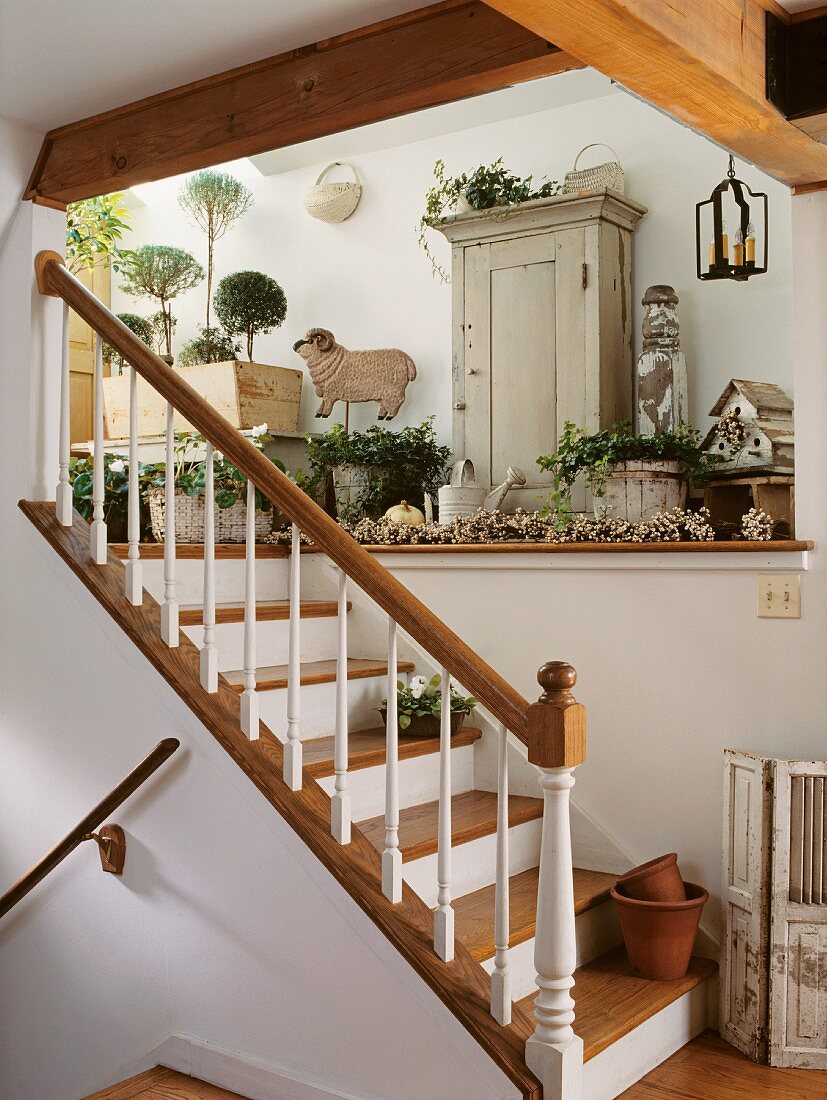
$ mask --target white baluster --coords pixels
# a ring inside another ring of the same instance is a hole
[[[125,572],[126,576],[125,590],[127,599],[135,606],[141,605],[143,593],[142,576],[142,566],[139,549],[140,535],[140,502],[138,446],[138,417],[137,372],[134,367],[130,367],[130,392],[128,478],[128,555]]]
[[[399,845],[398,733],[397,694],[397,626],[393,619],[389,618],[386,731],[385,814],[385,825],[386,829],[385,846],[382,856],[382,889],[385,896],[394,904],[399,903],[402,897],[402,857]]]
[[[451,798],[451,712],[450,705],[451,681],[449,671],[443,667],[441,674],[442,700],[441,705],[439,798],[438,811],[438,883],[437,906],[434,916],[434,945],[437,955],[446,963],[454,958],[454,912],[451,902],[451,853],[452,831]]]
[[[577,678],[572,667],[560,662],[552,662],[542,667],[537,677],[545,690],[540,702],[529,709],[530,760],[538,766],[544,803],[534,956],[539,991],[534,1003],[535,1031],[526,1044],[526,1063],[541,1082],[544,1096],[572,1100],[580,1100],[582,1084],[583,1042],[572,1030],[575,1017],[572,993],[576,963],[576,939],[570,819],[570,792],[574,784],[573,766],[585,759],[585,709],[576,702],[570,690]],[[554,766],[558,761],[570,766]]]
[[[179,645],[179,608],[177,599],[175,574],[176,568],[175,478],[175,456],[174,411],[172,404],[168,401],[166,417],[165,476],[165,521],[164,544],[164,601],[161,607],[161,637],[170,649]]]
[[[241,699],[241,729],[249,739],[256,740],[259,736],[259,702],[256,690],[256,608],[255,509],[255,487],[253,481],[248,478],[247,489],[245,575],[244,646],[244,689]]]
[[[287,718],[287,742],[284,747],[283,778],[290,790],[296,791],[302,788],[302,745],[300,737],[300,700],[301,678],[300,622],[301,612],[300,561],[300,529],[294,522],[292,527],[289,593],[290,607],[288,657]]]
[[[70,428],[70,355],[69,310],[68,304],[63,303],[63,321],[60,390],[59,438],[58,445],[59,478],[56,490],[56,516],[59,523],[64,526],[72,526],[73,508],[72,489],[69,479],[70,453],[71,449]]]
[[[335,783],[333,797],[331,801],[331,828],[333,837],[341,844],[349,844],[351,837],[351,804],[347,778],[348,758],[347,667],[347,584],[344,570],[338,569],[338,636],[334,756]]]
[[[495,965],[491,980],[491,1014],[502,1027],[511,1022],[512,999],[508,951],[510,934],[508,776],[508,736],[504,725],[499,722],[498,729],[499,746],[498,759],[496,874],[495,887],[495,919],[494,923],[495,945]]]
[[[207,692],[214,693],[218,688],[218,652],[215,637],[215,506],[214,483],[214,449],[211,443],[207,441],[205,459],[206,466],[204,515],[205,519],[203,589],[203,620],[204,626],[203,645],[200,655],[200,676],[201,684]]]
[[[95,340],[93,398],[93,476],[92,497],[93,513],[89,532],[90,538],[90,554],[94,563],[100,565],[105,565],[107,561],[107,529],[104,517],[105,491],[103,395],[103,370],[102,337],[96,333]]]

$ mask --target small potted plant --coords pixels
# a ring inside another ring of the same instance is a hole
[[[533,177],[520,178],[505,168],[501,157],[488,166],[481,165],[469,173],[462,173],[456,177],[446,176],[444,161],[437,160],[434,167],[434,183],[425,194],[425,209],[418,226],[418,241],[432,265],[433,272],[446,283],[450,281],[447,272],[435,259],[430,249],[426,230],[439,226],[448,215],[476,210],[503,210],[527,201],[551,197],[559,192],[559,184],[555,181],[543,180],[538,188],[533,187]]]
[[[214,327],[199,326],[199,335],[186,343],[181,350],[179,357],[179,362],[182,367],[235,360],[240,350],[238,344],[226,332]]]
[[[397,720],[400,734],[415,737],[431,737],[440,735],[442,698],[441,677],[437,674],[429,679],[422,675],[413,677],[407,687],[402,680],[397,682]],[[451,734],[458,734],[466,717],[476,707],[476,699],[463,696],[452,687],[450,696],[451,712]],[[387,722],[387,700],[383,699],[379,709],[383,722]]]
[[[554,512],[563,524],[571,513],[571,489],[581,473],[594,497],[595,513],[636,523],[684,506],[688,486],[704,484],[718,463],[718,458],[700,449],[700,432],[690,425],[680,425],[674,432],[664,431],[648,435],[634,435],[630,423],[625,421],[591,435],[570,422],[566,422],[556,452],[537,459],[538,466],[554,475],[553,487],[548,499],[547,512]]]
[[[364,432],[347,432],[342,425],[335,425],[327,432],[316,438],[308,437],[308,457],[312,471],[308,491],[315,496],[328,480],[332,479],[336,514],[341,521],[356,522],[363,517],[378,518],[402,499],[422,510],[426,493],[434,495],[447,479],[451,456],[450,448],[437,442],[432,416],[417,427],[409,427],[397,432],[375,425]]]
[[[110,542],[126,542],[128,497],[128,463],[119,455],[104,452],[104,520],[107,525],[107,534]],[[90,453],[89,457],[70,457],[69,480],[72,487],[73,506],[85,520],[91,521],[93,517],[93,457]]]
[[[174,477],[175,485],[175,540],[182,543],[199,543],[204,542],[206,461],[188,458],[194,446],[205,443],[204,437],[197,433],[176,433]],[[215,536],[218,543],[237,543],[246,540],[246,508],[247,478],[221,451],[215,451],[213,465],[215,511]],[[164,542],[166,529],[166,511],[165,488],[167,473],[164,462],[144,465],[142,471],[143,494],[149,509],[152,534],[158,542]],[[277,513],[269,499],[256,488],[256,516],[255,525],[257,541],[262,541],[271,533]],[[266,423],[252,429],[252,442],[260,449],[274,438],[268,433]],[[284,473],[285,467],[279,460],[270,459]]]

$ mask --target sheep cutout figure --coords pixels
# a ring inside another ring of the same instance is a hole
[[[378,405],[378,420],[390,420],[395,416],[404,401],[407,384],[416,378],[416,367],[410,355],[399,349],[350,350],[337,343],[331,331],[320,328],[311,328],[303,339],[297,341],[292,347],[305,361],[317,395],[322,399],[315,417],[329,417],[337,401],[354,403],[375,401]]]

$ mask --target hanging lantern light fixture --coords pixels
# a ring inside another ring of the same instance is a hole
[[[767,267],[768,217],[766,193],[753,193],[747,185],[735,177],[734,159],[730,154],[727,178],[714,189],[710,198],[696,205],[696,247],[697,277],[702,280],[725,279],[744,281],[757,274],[766,273]],[[730,240],[729,225],[735,226]],[[756,224],[760,229],[756,235]]]

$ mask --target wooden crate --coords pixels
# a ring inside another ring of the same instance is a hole
[[[187,382],[211,405],[235,427],[243,429],[266,423],[271,431],[298,431],[303,371],[294,369],[235,360],[225,362],[178,368],[175,372]],[[111,439],[125,438],[129,432],[129,373],[104,380],[104,411],[106,436]],[[149,384],[138,377],[138,436],[162,435],[166,429],[166,402]],[[194,428],[181,414],[175,413],[175,431],[190,431]]]

